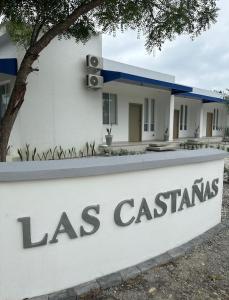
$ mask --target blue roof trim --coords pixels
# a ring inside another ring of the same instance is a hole
[[[190,87],[169,82],[158,80],[148,78],[121,72],[105,70],[101,70],[101,77],[102,75],[104,79],[104,83],[108,82],[115,81],[126,83],[130,83],[143,86],[149,86],[162,88],[164,89],[171,90],[174,95],[176,94],[192,92],[194,90]]]
[[[221,98],[209,96],[193,93],[183,93],[185,94],[181,94],[178,96],[182,96],[186,98],[191,98],[201,100],[205,103],[217,102],[220,103],[225,103],[225,100]]]
[[[17,74],[17,59],[15,58],[9,58],[7,59],[0,59],[0,73],[16,76]]]

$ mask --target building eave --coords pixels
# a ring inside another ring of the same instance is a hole
[[[110,82],[114,81],[123,83],[130,84],[147,87],[164,89],[166,90],[170,90],[173,95],[192,92],[193,89],[190,87],[173,83],[165,81],[159,80],[154,79],[126,73],[122,72],[113,71],[107,70],[101,70],[101,75],[104,79],[104,83]]]

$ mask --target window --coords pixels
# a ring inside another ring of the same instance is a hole
[[[104,93],[103,96],[103,124],[117,124],[117,95],[115,94]]]
[[[186,105],[181,105],[180,114],[180,130],[187,130],[188,124],[187,126],[188,116],[188,106]]]
[[[217,129],[216,128],[216,109],[214,109],[213,118],[213,130]]]
[[[149,99],[147,98],[145,98],[144,107],[144,131],[148,131],[149,125]]]
[[[10,96],[10,83],[8,83],[4,85],[0,85],[0,117],[1,119],[4,115],[5,111],[6,111]]]
[[[151,121],[150,130],[153,131],[155,130],[155,100],[153,99],[151,99]]]
[[[219,130],[219,109],[217,109],[216,122],[216,130]]]
[[[187,130],[187,126],[188,114],[188,107],[189,106],[185,105],[185,110],[184,123],[184,130]]]
[[[180,130],[183,130],[183,105],[181,105],[180,116]]]

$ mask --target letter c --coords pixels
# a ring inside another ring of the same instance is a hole
[[[121,210],[124,205],[127,204],[132,207],[134,207],[134,199],[129,199],[131,200],[125,200],[118,204],[118,205],[115,210],[114,215],[114,220],[116,224],[116,225],[124,227],[128,226],[134,222],[135,218],[136,217],[132,217],[128,222],[124,223],[121,218]]]

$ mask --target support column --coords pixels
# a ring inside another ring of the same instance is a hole
[[[199,132],[198,137],[200,138],[205,136],[207,134],[204,134],[203,130],[204,132],[204,104],[202,103],[200,108],[199,115]]]
[[[168,130],[169,136],[169,141],[173,141],[173,135],[174,119],[174,108],[175,96],[173,95],[171,95],[170,100],[169,108],[169,112],[168,127],[167,126]]]

